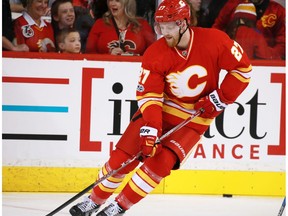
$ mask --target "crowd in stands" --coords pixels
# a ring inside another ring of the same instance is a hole
[[[157,36],[154,30],[154,13],[158,0],[35,0],[2,0],[2,50],[34,52],[85,53],[120,55],[142,55],[148,46],[156,40]],[[234,40],[241,45],[251,59],[280,59],[285,60],[285,22],[286,16],[284,6],[274,0],[184,0],[190,5],[192,17],[190,23],[194,26],[208,28],[215,28],[225,32]],[[12,19],[11,12],[22,13],[17,19]],[[48,17],[51,19],[43,19]]]

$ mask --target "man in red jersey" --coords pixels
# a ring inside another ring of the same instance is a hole
[[[285,21],[286,17],[285,8],[278,3],[272,0],[249,0],[254,4],[256,8],[257,18],[256,26],[258,30],[262,33],[266,40],[266,42],[271,49],[271,59],[279,59],[277,58],[285,59],[285,45],[286,47],[285,40],[286,36],[285,35]],[[248,0],[229,0],[224,6],[220,12],[214,23],[212,27],[225,31],[226,31],[228,26],[234,15],[235,10],[239,3],[244,3]]]
[[[135,204],[141,200],[148,194],[174,169],[178,169],[189,155],[191,151],[198,143],[201,137],[215,118],[223,111],[228,104],[232,104],[248,85],[250,80],[251,65],[249,60],[240,45],[232,40],[222,31],[215,29],[208,29],[189,26],[190,18],[190,9],[184,0],[164,0],[159,6],[155,14],[156,31],[164,36],[152,44],[144,53],[141,72],[137,89],[137,97],[139,109],[135,114],[126,130],[117,144],[109,159],[99,172],[98,178],[118,168],[126,161],[141,152],[143,161],[141,165],[112,203],[99,212],[97,216],[117,216],[122,215]],[[135,160],[115,174],[98,184],[84,202],[79,203],[70,209],[70,213],[74,216],[82,216],[97,211],[120,185],[126,175],[137,167],[139,160]],[[206,110],[194,118],[185,126],[177,130],[165,139],[161,139],[161,143],[156,142],[158,138],[200,109]],[[219,77],[221,69],[228,71],[220,84]]]

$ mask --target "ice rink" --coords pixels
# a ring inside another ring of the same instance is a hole
[[[201,195],[156,195],[153,194],[148,196],[139,203],[131,208],[124,216],[168,216],[172,215],[191,216],[277,216],[284,198],[278,197],[254,197],[234,196],[231,198],[219,196]],[[2,195],[2,210],[3,216],[45,216],[74,196],[74,193],[4,193]],[[60,216],[62,215],[69,216],[69,209],[72,204],[55,214]],[[82,200],[83,196],[77,200],[72,203],[74,204]],[[286,215],[286,209],[282,215]]]

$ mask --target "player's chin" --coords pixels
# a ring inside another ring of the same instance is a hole
[[[172,39],[166,39],[166,42],[169,47],[174,47],[178,44]]]

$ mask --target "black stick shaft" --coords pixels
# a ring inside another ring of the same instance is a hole
[[[113,170],[100,178],[95,182],[84,189],[80,192],[78,193],[67,201],[57,208],[45,216],[51,216],[55,214],[64,208],[77,199],[83,195],[88,192],[93,188],[99,184],[103,181],[116,173],[138,158],[139,158],[141,154],[140,153],[133,157],[133,158],[128,160],[121,165],[118,169],[114,170]]]
[[[105,180],[119,171],[135,160],[140,158],[141,157],[141,153],[140,151],[137,155],[123,163],[119,168],[110,172],[103,176],[95,182],[87,187],[83,190],[74,196],[57,208],[45,216],[50,216],[54,215],[61,210],[80,197]],[[161,141],[187,124],[194,118],[201,114],[205,110],[201,109],[194,114],[193,114],[188,118],[184,121],[170,130],[159,138],[160,142]]]
[[[278,216],[282,216],[283,213],[286,205],[286,197],[284,197],[284,199],[282,203],[281,207],[279,211]]]

